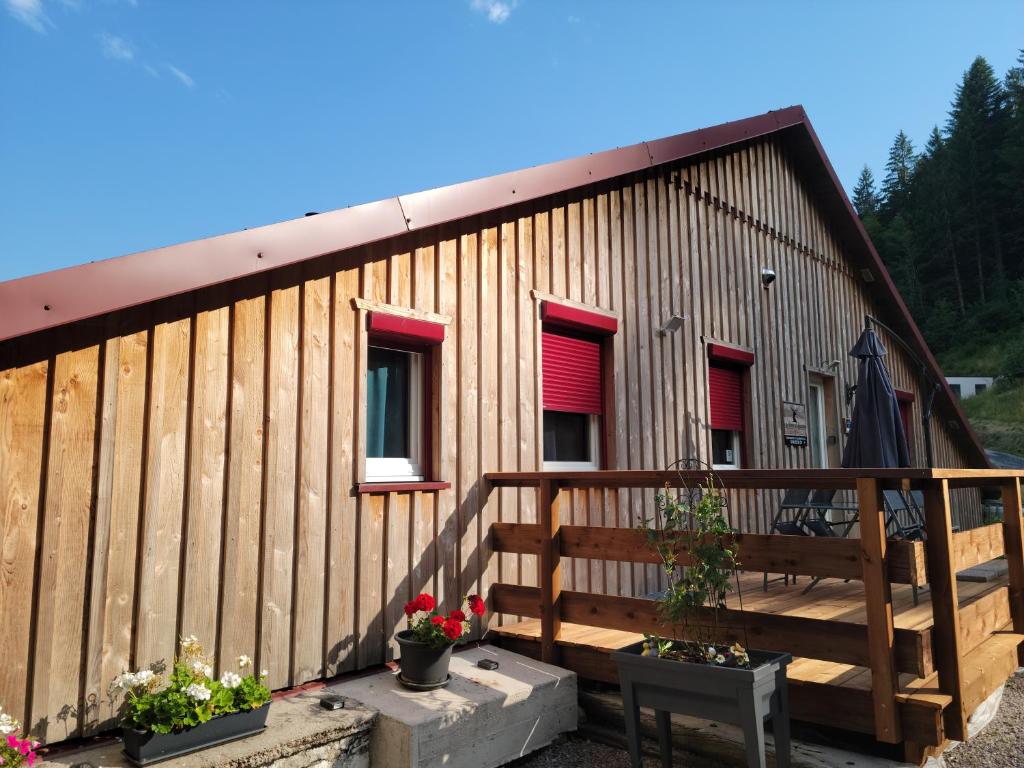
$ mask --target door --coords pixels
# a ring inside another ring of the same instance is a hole
[[[812,380],[809,384],[808,425],[808,442],[811,453],[811,465],[815,468],[827,468],[829,464],[826,429],[826,418],[825,389],[823,383],[819,380]]]

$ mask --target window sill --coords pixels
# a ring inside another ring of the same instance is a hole
[[[451,483],[442,481],[407,481],[405,482],[376,482],[358,483],[355,487],[355,493],[360,494],[421,491],[435,491],[451,489]]]

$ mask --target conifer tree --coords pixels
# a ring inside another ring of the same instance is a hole
[[[1005,275],[998,222],[991,211],[993,186],[989,183],[994,177],[996,156],[1004,129],[1003,92],[993,70],[984,58],[979,56],[974,61],[957,87],[947,127],[951,165],[954,181],[963,192],[956,210],[960,211],[960,226],[974,255],[977,269],[977,292],[982,305],[988,301],[986,274],[990,265],[994,268],[996,286],[1003,286]]]
[[[853,192],[853,205],[862,219],[877,214],[879,201],[872,172],[865,163]]]
[[[882,185],[882,193],[884,204],[888,211],[893,216],[901,210],[906,204],[909,191],[911,178],[916,160],[912,142],[901,129],[896,137],[890,150],[886,166],[886,173]]]

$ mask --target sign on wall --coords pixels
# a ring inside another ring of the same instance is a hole
[[[808,431],[806,405],[802,403],[783,401],[783,416],[784,438],[786,446],[806,446],[808,442]]]

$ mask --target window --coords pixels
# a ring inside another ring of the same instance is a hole
[[[726,469],[739,468],[742,464],[741,457],[742,435],[744,427],[743,380],[742,368],[711,362],[709,369],[709,385],[712,440],[712,466],[717,469]]]
[[[540,301],[542,361],[543,469],[550,471],[575,470],[598,470],[606,459],[602,440],[605,396],[604,383],[604,356],[618,327],[618,320],[609,314],[585,308],[548,296]]]
[[[953,383],[950,385],[952,390],[957,397],[962,397],[961,389],[961,385],[958,383]]]
[[[422,404],[424,384],[422,354],[380,346],[369,346],[367,358],[366,469],[366,479],[370,482],[422,481],[424,477],[422,457],[424,424]]]
[[[543,457],[545,470],[592,470],[600,467],[600,422],[603,398],[601,364],[601,341],[584,335],[562,329],[542,331],[543,399]]]
[[[740,432],[736,431],[719,429],[712,429],[712,458],[713,468],[722,469],[739,468],[740,464]]]
[[[975,387],[974,395],[978,395],[986,391],[988,385],[984,383],[977,383]]]

